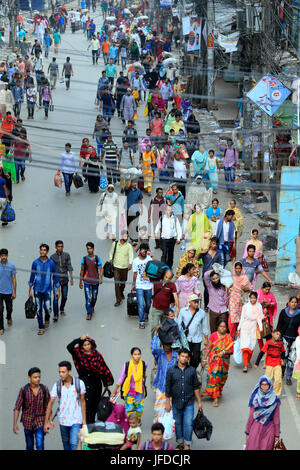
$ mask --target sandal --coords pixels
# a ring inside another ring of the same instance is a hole
[[[39,331],[38,329],[37,335],[42,335],[46,332],[45,331],[44,329],[40,329]]]
[[[181,443],[177,445],[179,446],[176,447],[176,450],[184,450],[184,445],[185,444]]]
[[[139,324],[139,329],[145,329],[145,325],[143,324]]]

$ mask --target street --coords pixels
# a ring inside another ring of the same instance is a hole
[[[94,104],[97,82],[103,68],[102,54],[98,65],[93,66],[91,50],[87,51],[88,42],[80,30],[72,34],[69,25],[64,35],[57,60],[60,72],[66,57],[70,56],[74,71],[69,92],[59,80],[53,93],[54,111],[49,113],[49,119],[45,122],[43,109],[37,110],[34,121],[28,121],[24,103],[21,115],[32,148],[33,162],[27,165],[25,181],[13,186],[13,206],[16,212],[16,222],[0,228],[1,247],[7,247],[10,259],[17,267],[17,297],[14,303],[13,326],[7,329],[1,339],[6,345],[6,365],[0,365],[0,413],[1,417],[0,448],[7,450],[25,449],[23,426],[19,422],[19,435],[12,434],[13,410],[18,390],[27,382],[27,372],[30,367],[38,366],[42,372],[41,382],[51,389],[58,376],[58,362],[72,359],[65,347],[69,342],[85,333],[94,338],[100,351],[112,372],[116,383],[124,362],[130,359],[130,350],[134,345],[142,348],[142,359],[148,362],[148,396],[145,401],[142,441],[149,439],[153,415],[154,395],[149,384],[153,360],[150,348],[150,326],[146,324],[146,330],[138,330],[138,320],[126,317],[126,303],[115,309],[113,280],[106,279],[100,288],[95,313],[91,322],[86,321],[84,294],[79,288],[79,275],[81,258],[86,254],[85,242],[92,240],[95,244],[95,252],[105,264],[112,241],[99,239],[96,235],[96,205],[100,194],[90,194],[87,185],[77,190],[72,185],[70,198],[66,198],[64,188],[56,188],[53,181],[59,158],[66,142],[71,142],[73,150],[78,156],[82,137],[89,137],[92,144],[91,136],[98,110]],[[55,251],[54,242],[59,239],[64,241],[66,251],[71,254],[75,281],[74,286],[70,287],[66,311],[67,315],[56,323],[50,322],[50,327],[43,336],[37,336],[37,321],[25,319],[24,304],[28,295],[28,283],[32,261],[39,256],[39,244],[44,242],[50,245],[50,255]],[[218,408],[213,408],[210,400],[203,399],[204,413],[213,424],[213,433],[210,441],[193,439],[192,449],[211,450],[242,450],[245,440],[244,433],[249,411],[248,403],[251,392],[259,377],[264,374],[263,361],[257,370],[252,369],[246,374],[231,360],[229,376]],[[300,418],[299,403],[295,401],[296,385],[295,381],[291,387],[283,386],[283,395],[281,399],[281,434],[289,450],[299,450],[300,430]],[[63,449],[57,419],[54,428],[46,438],[45,445],[46,450]],[[255,222],[255,216],[245,216],[244,234],[239,242],[237,259],[242,257],[244,245]],[[124,127],[117,114],[112,119],[110,128],[115,142],[120,145]],[[147,123],[144,113],[144,102],[138,109],[139,118],[136,127],[140,138],[144,136]],[[275,289],[279,313],[290,296],[286,289]],[[229,196],[221,188],[217,196],[223,211],[228,206]],[[175,268],[181,253],[178,245],[175,250]],[[102,20],[98,13],[93,17],[98,26]],[[45,70],[52,59],[52,46]],[[132,277],[130,272],[126,294],[129,290]],[[255,359],[259,350],[257,345],[254,355]],[[153,249],[154,256],[161,253]],[[151,200],[145,197],[145,204]]]

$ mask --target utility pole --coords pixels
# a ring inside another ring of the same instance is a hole
[[[215,103],[215,91],[214,80],[215,76],[214,69],[214,29],[215,21],[214,0],[207,0],[207,95],[208,97],[207,102],[207,106],[209,110]]]

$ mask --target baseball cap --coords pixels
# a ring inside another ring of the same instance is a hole
[[[200,301],[199,297],[195,294],[191,294],[188,299],[189,303],[190,302],[195,300]]]

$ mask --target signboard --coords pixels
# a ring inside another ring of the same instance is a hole
[[[172,8],[172,6],[173,0],[160,0],[160,7],[167,8]]]
[[[291,93],[291,91],[284,86],[277,78],[270,74],[267,74],[258,82],[256,86],[247,93],[247,97],[257,105],[263,111],[270,116],[272,116]]]
[[[187,53],[190,55],[200,55],[201,42],[201,38],[202,20],[200,17],[190,17],[189,34],[188,42],[187,47]]]

